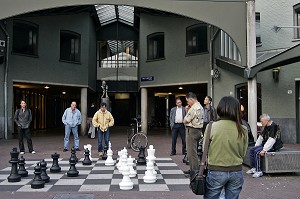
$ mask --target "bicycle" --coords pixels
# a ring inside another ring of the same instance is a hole
[[[135,122],[130,124],[131,128],[128,132],[127,130],[127,148],[130,148],[137,152],[139,152],[140,147],[142,147],[146,148],[148,144],[147,136],[145,135],[141,129],[141,124],[142,122],[137,118],[133,118],[131,119]]]

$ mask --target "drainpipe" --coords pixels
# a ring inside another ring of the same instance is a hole
[[[8,61],[9,43],[9,35],[5,28],[4,27],[2,23],[0,23],[1,28],[5,34],[6,36],[6,52],[5,67],[5,71],[4,88],[4,139],[8,139],[8,117],[7,100],[7,85],[8,67]]]
[[[212,73],[214,61],[213,60],[213,43],[217,35],[219,34],[220,30],[219,28],[213,35],[210,40],[210,44],[209,42],[210,48],[210,69],[211,73]],[[210,90],[210,95],[212,98],[213,99],[214,99],[213,92],[213,79],[211,75],[210,82],[211,85]],[[212,25],[208,26],[211,28],[209,29],[212,30]],[[212,31],[210,31],[211,34]]]

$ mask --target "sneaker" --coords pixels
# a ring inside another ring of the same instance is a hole
[[[255,172],[252,176],[253,178],[257,178],[263,176],[263,172],[261,171],[257,171],[259,172]]]
[[[245,173],[249,174],[253,174],[256,173],[256,168],[252,168]]]
[[[30,152],[33,154],[36,154],[36,152],[34,151]]]
[[[21,153],[20,151],[20,155],[22,155],[26,153],[22,151]]]
[[[103,156],[103,152],[99,152],[99,157],[102,157]]]
[[[69,151],[68,150],[68,149],[64,149],[63,152]]]

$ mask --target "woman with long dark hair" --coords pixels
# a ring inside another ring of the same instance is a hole
[[[226,198],[234,199],[238,198],[243,186],[242,162],[247,150],[248,142],[247,128],[241,125],[241,116],[240,103],[234,97],[228,96],[224,96],[220,101],[217,108],[217,113],[219,117],[219,120],[213,123],[211,128],[210,141],[208,152],[208,172],[206,180],[206,192],[204,196],[205,199],[218,199],[223,188],[225,189],[225,194]],[[205,133],[206,138],[207,133]]]

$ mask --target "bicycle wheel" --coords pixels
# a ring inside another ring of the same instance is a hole
[[[138,133],[134,135],[131,140],[131,147],[134,151],[139,152],[139,148],[142,146],[146,148],[148,144],[148,141],[146,135],[142,133]]]

